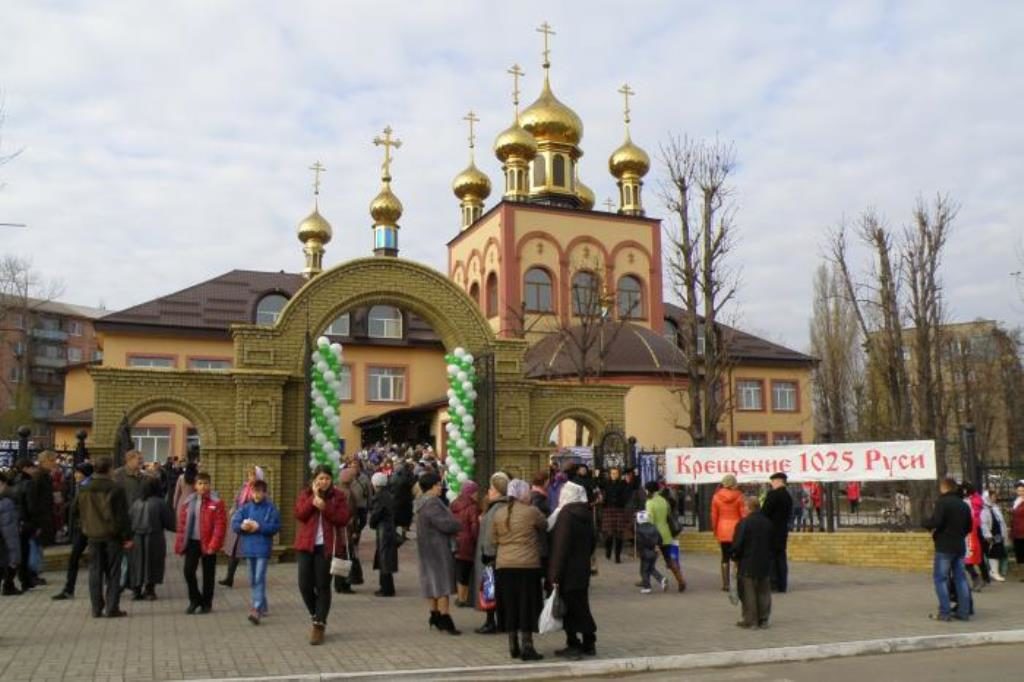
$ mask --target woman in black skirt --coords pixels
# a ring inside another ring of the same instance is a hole
[[[530,485],[523,480],[515,479],[508,483],[508,505],[496,511],[492,531],[497,550],[496,564],[496,604],[498,628],[508,632],[510,656],[527,661],[539,660],[543,658],[533,647],[533,633],[537,632],[539,616],[543,607],[543,594],[541,564],[541,534],[546,532],[547,524],[544,514],[530,504]]]

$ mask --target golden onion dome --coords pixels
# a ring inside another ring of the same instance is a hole
[[[529,162],[535,157],[537,152],[537,142],[533,135],[526,131],[517,120],[507,129],[498,135],[494,144],[494,152],[498,159],[503,163],[513,156],[518,156]]]
[[[590,188],[577,178],[576,181],[576,193],[581,202],[581,206],[583,209],[590,210],[594,207],[596,198],[594,192]]]
[[[610,155],[609,162],[609,169],[612,175],[620,179],[626,172],[631,172],[638,176],[643,176],[650,170],[650,158],[645,151],[633,143],[628,134],[625,142]]]
[[[398,198],[391,190],[390,183],[386,182],[378,194],[372,201],[370,205],[370,213],[374,220],[375,224],[384,225],[391,225],[396,224],[403,212],[403,208],[402,204]]]
[[[298,237],[300,241],[304,243],[311,240],[315,240],[325,244],[331,240],[332,236],[332,228],[328,221],[319,213],[315,207],[314,211],[301,221],[298,227]]]
[[[462,200],[468,196],[472,196],[482,200],[487,198],[491,191],[491,182],[488,176],[478,169],[472,161],[469,166],[457,175],[454,179],[452,185],[453,192],[458,199]]]
[[[557,99],[551,90],[546,76],[544,85],[539,98],[521,114],[520,121],[523,128],[534,136],[537,141],[550,141],[573,145],[579,144],[583,134],[583,123],[579,116],[570,108]]]

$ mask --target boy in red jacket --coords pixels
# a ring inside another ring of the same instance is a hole
[[[194,492],[180,507],[176,534],[175,553],[184,556],[184,576],[188,587],[189,603],[186,613],[191,615],[197,612],[204,614],[211,612],[217,554],[223,545],[227,522],[224,504],[211,490],[209,473],[197,473]],[[198,588],[196,572],[200,562],[202,566],[202,592]]]

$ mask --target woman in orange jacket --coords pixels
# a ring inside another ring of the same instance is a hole
[[[746,514],[746,508],[743,494],[737,487],[737,478],[731,474],[727,474],[723,479],[720,487],[714,494],[711,504],[711,527],[720,545],[721,551],[721,563],[722,591],[728,591],[730,583],[730,571],[731,547],[736,526]]]

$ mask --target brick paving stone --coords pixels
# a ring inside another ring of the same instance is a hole
[[[368,584],[359,587],[357,595],[335,595],[325,645],[314,649],[307,644],[309,620],[298,594],[294,564],[275,564],[270,567],[268,592],[271,613],[258,628],[246,622],[249,592],[243,567],[233,590],[217,586],[213,614],[185,616],[186,594],[179,558],[168,559],[168,583],[158,588],[159,601],[122,603],[131,616],[119,620],[91,619],[83,572],[75,600],[55,602],[49,598],[57,588],[40,589],[19,597],[0,597],[0,680],[160,680],[508,664],[505,636],[476,636],[471,630],[483,621],[478,611],[455,608],[452,616],[464,634],[457,638],[427,630],[424,600],[419,599],[414,547],[403,546],[397,584],[400,596],[390,600],[372,597],[377,575],[367,569]],[[687,593],[640,595],[634,586],[638,566],[630,560],[618,566],[600,559],[601,574],[593,581],[592,604],[599,627],[598,651],[602,657],[617,658],[770,647],[907,636],[1019,628],[1024,604],[1024,583],[1012,582],[991,586],[976,596],[977,617],[969,623],[944,624],[926,618],[935,605],[929,575],[803,563],[791,565],[792,592],[774,597],[772,629],[748,632],[734,627],[739,613],[719,590],[717,557],[695,555],[683,558],[689,586]],[[562,645],[561,634],[537,637],[539,651],[546,654]],[[363,547],[364,564],[370,568],[369,547]],[[50,573],[51,586],[61,583],[59,574]]]

